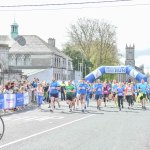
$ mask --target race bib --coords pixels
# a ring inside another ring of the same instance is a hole
[[[52,90],[53,88],[53,90],[57,88],[55,87],[51,87]]]
[[[118,96],[123,96],[123,94],[122,93],[118,93]]]
[[[98,91],[100,92],[101,90],[99,87]]]

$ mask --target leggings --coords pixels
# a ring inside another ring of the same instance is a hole
[[[133,103],[133,99],[132,95],[127,95],[126,98],[129,105],[130,107]]]
[[[121,108],[121,104],[123,108],[123,96],[118,96],[118,107]]]

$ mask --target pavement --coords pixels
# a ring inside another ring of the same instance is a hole
[[[150,150],[150,104],[147,104],[147,110],[142,110],[140,104],[135,104],[133,109],[128,109],[126,103],[124,109],[120,111],[116,108],[112,102],[108,102],[107,107],[102,107],[100,111],[96,109],[96,102],[92,101],[86,112],[82,114],[81,110],[77,110],[72,113],[70,113],[68,108],[65,102],[61,102],[61,108],[56,107],[55,111],[52,113],[49,111],[48,104],[44,104],[41,111],[34,106],[29,109],[9,114],[2,116],[5,123],[5,133],[3,138],[0,142],[0,150],[65,150],[128,150]]]

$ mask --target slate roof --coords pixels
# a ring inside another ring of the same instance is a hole
[[[55,47],[50,46],[50,45],[39,37],[35,35],[21,35],[15,40],[11,38],[7,35],[0,35],[0,44],[8,44],[10,48],[9,52],[12,53],[19,53],[38,54],[38,53],[41,54],[50,54],[52,53],[67,59],[71,60],[71,58],[66,55],[61,51]]]

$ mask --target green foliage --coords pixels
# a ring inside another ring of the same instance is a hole
[[[90,73],[91,70],[89,69],[93,67],[92,63],[87,59],[86,59],[80,51],[75,50],[72,46],[68,45],[66,45],[64,50],[62,51],[71,58],[72,58],[72,61],[74,70],[78,70],[79,71],[81,70],[83,72],[83,76],[84,76]],[[82,64],[83,62],[83,66],[82,68]]]
[[[102,81],[106,81],[104,80],[111,81],[112,81],[117,78],[117,74],[105,74],[101,76],[100,79]]]
[[[69,39],[68,43],[65,45],[64,52],[68,55],[73,59],[73,63],[74,69],[79,70],[78,64],[83,62],[84,66],[83,69],[86,65],[86,71],[82,71],[87,74],[95,69],[100,66],[107,65],[109,66],[114,65],[118,65],[119,61],[118,52],[116,44],[116,27],[103,20],[101,21],[93,19],[90,19],[82,18],[77,20],[76,24],[71,24],[70,29],[68,31]],[[105,77],[110,80],[114,78],[114,75],[106,75]]]

